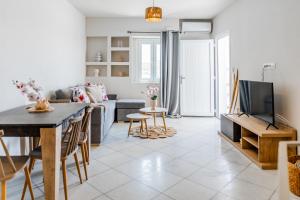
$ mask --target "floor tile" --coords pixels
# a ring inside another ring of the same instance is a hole
[[[151,172],[138,177],[137,179],[146,185],[156,189],[157,190],[161,192],[165,191],[165,190],[179,182],[182,178],[168,172],[164,171],[158,171],[154,172]]]
[[[153,198],[159,194],[158,192],[143,184],[136,181],[133,181],[120,187],[106,194],[108,197],[114,200],[141,200],[141,199],[145,200],[149,200]]]
[[[176,159],[166,164],[165,167],[163,167],[165,170],[183,178],[189,176],[193,173],[199,169],[199,166],[197,166],[193,164],[186,162],[180,159]]]
[[[102,196],[98,197],[95,199],[93,200],[112,200],[110,198],[104,195],[100,195]]]
[[[161,194],[160,195],[150,200],[174,200],[174,199],[165,195]]]
[[[221,172],[214,170],[203,168],[205,169],[201,169],[194,173],[190,176],[187,179],[193,182],[197,183],[215,190],[220,190],[234,179],[234,175],[230,172]]]
[[[184,155],[185,154],[191,151],[191,150],[183,148],[177,145],[167,145],[169,146],[159,149],[158,151],[166,154],[171,157],[176,158],[177,158]]]
[[[257,185],[264,187],[271,190],[275,190],[277,186],[278,188],[279,182],[278,177],[274,170],[262,170],[258,168],[250,166],[240,174],[239,174],[237,178],[245,181],[250,182]]]
[[[177,200],[196,200],[201,198],[201,200],[207,200],[212,198],[216,193],[216,191],[211,190],[202,186],[186,180],[184,180],[164,192],[165,194]]]
[[[93,177],[89,179],[88,183],[103,193],[105,193],[122,185],[129,182],[131,179],[127,176],[114,170],[110,170],[103,173]]]
[[[105,164],[102,163],[96,160],[91,160],[90,165],[88,165],[88,176],[91,177],[92,177],[96,175],[104,172],[110,169],[110,167]],[[74,167],[70,169],[73,174],[77,176],[77,172],[76,167]],[[82,176],[84,172],[82,167],[81,165],[81,168]]]
[[[221,172],[230,172],[235,175],[239,174],[241,171],[247,168],[247,166],[238,164],[234,162],[229,161],[222,158],[217,158],[219,159],[214,160],[208,164],[205,168],[215,170]]]
[[[271,198],[272,192],[273,194],[272,190],[269,190],[257,185],[255,185],[251,183],[239,180],[234,180],[224,188],[221,192],[225,194],[234,198],[245,200],[254,200],[252,199],[259,200],[266,200],[270,198]]]
[[[133,158],[124,154],[117,152],[110,154],[106,156],[99,158],[97,160],[111,167],[115,167],[129,161],[133,159]]]
[[[98,146],[100,147],[92,147],[91,150],[91,154],[90,152],[91,158],[92,159],[97,159],[115,152],[115,151],[107,147],[103,146]]]
[[[138,158],[147,154],[153,153],[152,152],[152,150],[148,148],[142,147],[144,145],[134,145],[132,146],[131,146],[122,150],[122,153],[135,158]]]
[[[240,199],[235,199],[229,196],[222,193],[218,193],[217,195],[212,198],[212,200],[238,200]],[[241,198],[240,200],[242,200]]]
[[[78,187],[69,188],[68,195],[69,195],[69,199],[74,200],[92,200],[101,195],[103,194],[88,184],[82,184]],[[64,194],[63,190],[61,190],[59,196],[60,199],[64,199]]]

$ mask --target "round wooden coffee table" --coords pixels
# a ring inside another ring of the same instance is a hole
[[[148,107],[140,109],[140,112],[148,115],[152,115],[153,117],[153,126],[149,127],[150,136],[149,137],[153,139],[160,138],[164,138],[174,136],[175,133],[176,135],[176,131],[175,129],[171,127],[167,127],[166,122],[166,116],[167,110],[166,108],[158,107],[154,108],[156,109],[152,109],[151,107]],[[156,116],[157,114],[161,114],[162,120],[163,122],[163,126],[161,126],[157,125]]]
[[[165,108],[157,107],[154,109],[151,108],[151,107],[148,107],[140,109],[140,112],[147,114],[149,114],[153,116],[154,123],[154,127],[157,127],[156,119],[156,115],[159,114],[161,114],[162,115],[163,123],[165,131],[167,131],[166,123],[165,118],[166,112],[167,114],[167,109]]]
[[[130,123],[128,131],[128,138],[131,133],[132,135],[142,137],[142,138],[149,137],[147,121],[147,119],[152,118],[148,115],[146,115],[139,113],[135,113],[133,114],[129,114],[126,116],[129,120]],[[135,127],[134,131],[131,130],[133,129],[132,126],[134,121],[139,121],[141,125],[140,124],[139,130],[138,134]],[[146,131],[146,135],[144,134],[144,130]]]

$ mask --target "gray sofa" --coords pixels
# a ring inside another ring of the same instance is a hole
[[[110,128],[115,120],[115,115],[116,103],[117,95],[108,95],[108,101],[102,101],[104,102],[98,104],[94,104],[94,109],[91,116],[91,144],[94,145],[100,145],[100,144],[107,135],[108,133]],[[71,103],[72,101],[72,93],[69,89],[65,89],[63,90],[58,90],[52,93],[50,99],[50,103]]]
[[[99,105],[95,106],[95,108],[92,113],[91,120],[91,144],[98,145],[99,145],[107,135],[109,132],[109,130],[115,120],[115,116],[116,100],[107,100],[109,101],[105,101]]]
[[[101,103],[95,104],[90,104],[95,107],[91,116],[91,144],[94,145],[100,145],[100,144],[108,134],[111,127],[115,120],[122,121],[127,121],[126,115],[132,113],[139,112],[139,109],[145,107],[145,101],[136,99],[123,99],[117,100],[117,95],[111,94],[107,95],[109,100]],[[50,103],[68,103],[72,102],[72,93],[70,89],[65,89],[63,90],[58,90],[53,93],[50,98]]]

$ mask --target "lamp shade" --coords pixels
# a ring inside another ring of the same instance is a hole
[[[160,22],[162,18],[162,9],[159,7],[153,7],[155,6],[146,8],[145,15],[145,20],[148,22]]]

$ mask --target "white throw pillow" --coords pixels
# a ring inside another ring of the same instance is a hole
[[[94,97],[97,102],[102,102],[103,100],[102,88],[100,86],[96,85],[91,85],[93,86],[87,86],[86,88],[87,92],[88,92]]]

